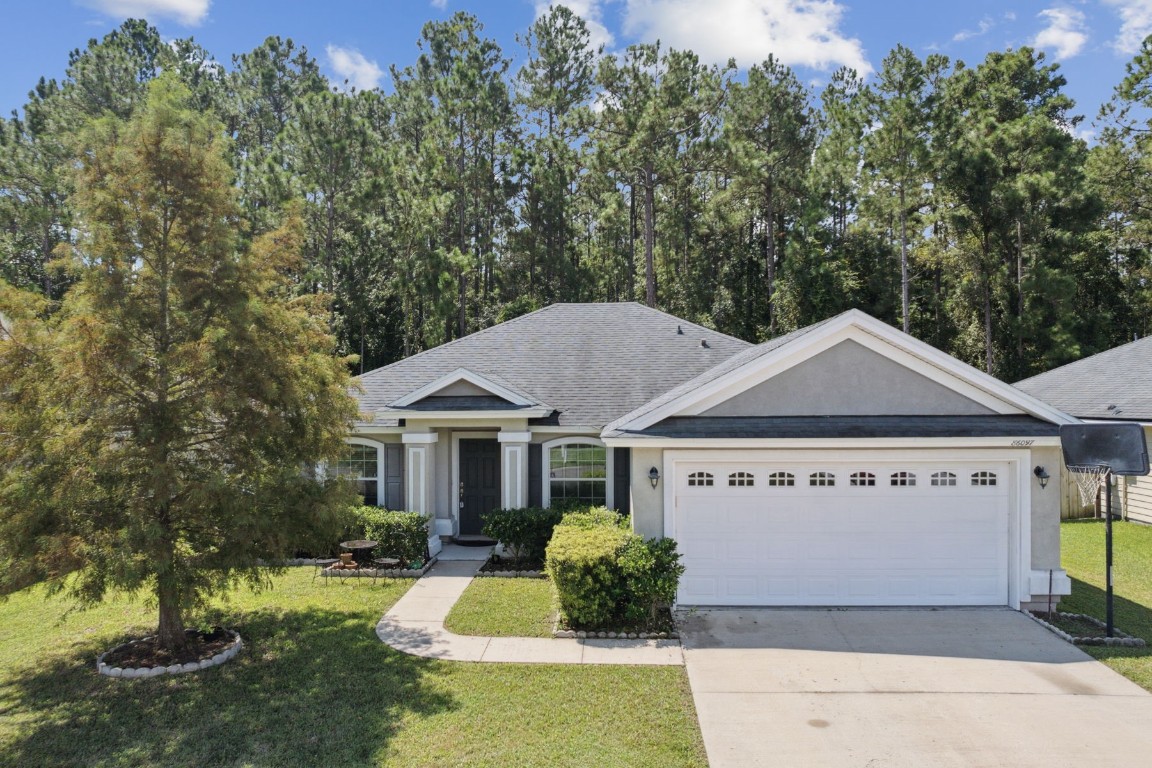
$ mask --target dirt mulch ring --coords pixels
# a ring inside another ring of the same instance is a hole
[[[1043,612],[1036,612],[1037,616],[1074,637],[1106,637],[1106,629],[1094,622],[1079,616],[1072,616],[1058,612],[1050,614]]]
[[[196,662],[211,658],[222,652],[235,641],[234,635],[220,626],[207,631],[187,630],[188,646],[183,652],[173,653],[158,646],[156,637],[151,637],[133,641],[110,651],[103,658],[104,663],[110,667],[133,668],[148,668],[165,667]]]

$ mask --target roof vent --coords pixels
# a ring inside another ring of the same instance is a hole
[[[677,334],[680,335],[684,335],[684,333],[681,326],[679,324],[677,327]]]
[[[709,348],[709,346],[706,340],[701,338],[700,343],[700,347],[703,348]]]

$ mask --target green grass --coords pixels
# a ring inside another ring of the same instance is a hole
[[[1152,526],[1117,521],[1114,525],[1114,591],[1115,623],[1118,628],[1152,643]],[[1105,616],[1105,569],[1104,522],[1095,520],[1065,521],[1061,527],[1063,564],[1073,581],[1072,594],[1061,601],[1060,610],[1072,613],[1084,613],[1103,620]],[[1152,692],[1152,651],[1148,648],[1130,648],[1086,646],[1083,650]]]
[[[473,580],[447,617],[445,625],[449,631],[463,635],[514,637],[551,637],[556,612],[550,580],[543,579],[521,578],[478,578]]]
[[[706,761],[683,668],[467,664],[418,659],[388,649],[374,636],[374,624],[411,583],[385,580],[377,584],[311,584],[312,569],[297,568],[274,580],[275,589],[257,595],[242,590],[205,618],[240,630],[247,646],[233,662],[200,673],[147,680],[112,680],[94,673],[95,655],[126,638],[148,632],[153,614],[126,601],[114,601],[85,612],[68,612],[69,603],[32,588],[0,604],[0,765],[43,766],[404,766],[581,766],[585,765],[704,766]]]

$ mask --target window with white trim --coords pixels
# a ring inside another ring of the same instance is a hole
[[[850,486],[867,487],[871,487],[876,485],[876,479],[874,474],[866,471],[860,471],[850,474]]]
[[[749,472],[740,471],[729,474],[728,479],[728,485],[732,487],[754,487],[754,475]]]
[[[835,474],[828,472],[815,472],[809,475],[809,485],[815,487],[831,487],[835,486]]]
[[[997,476],[994,472],[986,471],[979,471],[973,473],[971,477],[971,486],[997,486]]]
[[[900,471],[892,474],[890,478],[890,485],[898,487],[907,487],[916,485],[916,477],[914,473],[905,471]]]
[[[767,485],[774,487],[791,487],[795,486],[795,476],[789,472],[779,471],[768,474]]]
[[[363,499],[363,504],[367,506],[379,506],[381,500],[379,490],[380,447],[362,444],[348,444],[346,454],[335,463],[335,471],[337,475],[349,478],[354,481]]]
[[[688,485],[691,487],[710,487],[714,485],[714,479],[712,474],[707,472],[698,471],[688,474]]]
[[[583,440],[571,440],[547,446],[545,455],[550,505],[603,506],[607,504],[608,451],[604,445]]]
[[[953,486],[957,486],[957,478],[955,473],[947,471],[938,471],[931,474],[931,485],[939,487]]]

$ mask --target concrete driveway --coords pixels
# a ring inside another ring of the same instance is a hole
[[[1024,768],[1028,766],[1152,766],[1152,695],[1055,636],[1025,616],[1009,609],[961,609],[857,610],[713,609],[687,613],[681,620],[687,670],[711,768],[766,766],[816,768],[825,766],[934,768],[944,766]]]

